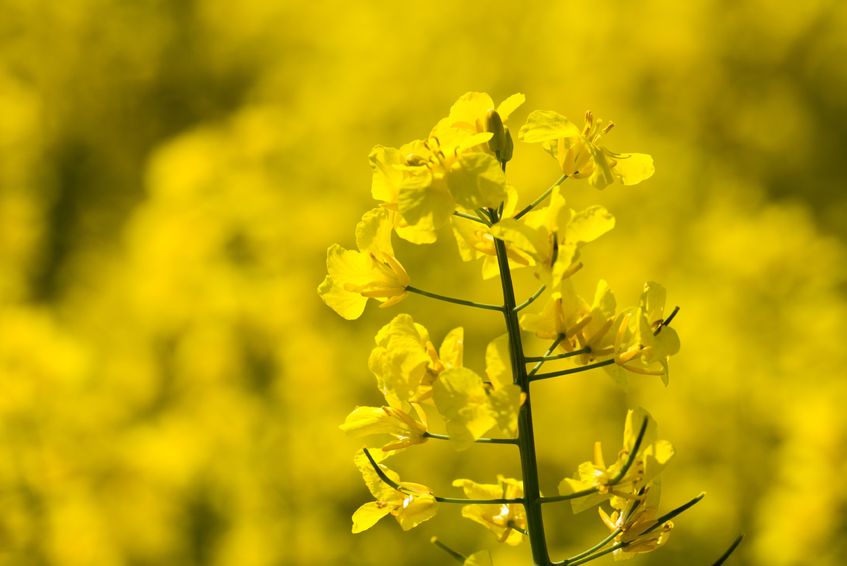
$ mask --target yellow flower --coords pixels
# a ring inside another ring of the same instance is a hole
[[[566,206],[559,187],[555,187],[550,196],[550,201],[546,207],[532,211],[519,220],[507,217],[491,228],[493,235],[505,241],[528,256],[536,267],[536,275],[548,288],[557,289],[562,280],[570,276],[580,268],[579,257],[579,249],[585,244],[595,240],[613,228],[615,223],[614,217],[602,206],[592,206],[578,212]]]
[[[500,103],[496,108],[492,99],[487,93],[469,92],[460,97],[453,105],[447,118],[441,119],[431,133],[431,137],[438,137],[453,129],[462,131],[469,135],[484,133],[492,133],[487,145],[487,150],[494,154],[498,161],[505,162],[510,160],[513,147],[511,135],[506,124],[512,112],[522,105],[525,101],[525,95],[517,93],[510,96]]]
[[[673,448],[669,442],[657,439],[655,420],[643,409],[628,410],[624,431],[623,447],[614,463],[607,467],[604,460],[601,443],[596,441],[594,448],[594,460],[585,462],[579,465],[576,478],[564,478],[558,486],[560,494],[570,494],[592,489],[596,489],[596,493],[571,500],[574,512],[579,512],[610,499],[613,507],[620,508],[628,501],[638,497],[642,490],[656,478],[673,455]],[[624,467],[634,449],[637,437],[646,418],[647,424],[645,434],[630,466],[617,482],[614,482]]]
[[[418,405],[412,405],[418,416],[417,420],[403,409],[389,406],[375,407],[359,406],[349,414],[340,428],[352,436],[363,439],[367,448],[378,448],[385,451],[394,451],[425,442],[426,423],[424,414]]]
[[[420,484],[399,481],[399,476],[393,471],[379,463],[387,457],[387,453],[377,450],[370,452],[385,475],[397,483],[404,491],[399,491],[386,484],[379,476],[365,455],[361,452],[355,457],[354,461],[375,501],[364,504],[354,511],[352,533],[358,533],[370,528],[384,516],[391,514],[404,530],[408,530],[433,517],[436,513],[436,501],[429,488]]]
[[[540,143],[558,162],[563,174],[576,178],[587,178],[592,186],[601,189],[616,181],[626,185],[633,185],[649,178],[654,172],[653,158],[647,154],[633,153],[619,154],[599,145],[600,138],[611,130],[613,123],[595,119],[590,111],[586,113],[584,126],[581,131],[565,117],[553,111],[534,111],[529,115],[525,124],[519,132],[519,138],[523,141],[531,143]]]
[[[669,520],[656,527],[658,498],[659,491],[657,487],[651,488],[647,486],[638,497],[629,499],[609,515],[602,508],[598,508],[601,519],[611,531],[621,531],[614,539],[614,544],[623,544],[613,552],[614,560],[623,560],[631,558],[636,554],[650,552],[660,547],[666,543],[674,524]]]
[[[477,373],[467,368],[455,368],[449,369],[440,374],[433,384],[433,399],[437,409],[445,421],[448,433],[456,448],[463,451],[488,431],[495,427],[500,433],[512,438],[517,435],[517,419],[520,408],[525,398],[519,386],[512,383],[511,370],[505,370],[508,359],[508,349],[504,350],[505,340],[503,336],[489,344],[486,354],[487,375],[490,381],[486,382]]]
[[[391,406],[398,406],[406,402],[421,402],[431,397],[432,384],[440,373],[448,369],[463,366],[463,328],[457,328],[450,331],[444,339],[438,352],[430,340],[427,329],[413,320],[409,314],[400,314],[389,323],[379,330],[375,338],[376,346],[372,351],[368,363],[370,370],[377,378],[379,388]]]
[[[482,525],[492,531],[500,542],[504,542],[510,545],[517,545],[522,541],[527,528],[524,506],[519,503],[499,503],[497,504],[477,504],[467,505],[462,508],[462,515]],[[523,497],[523,482],[498,475],[498,484],[480,484],[468,479],[458,479],[453,482],[454,486],[463,488],[466,497],[473,499],[517,499]]]
[[[664,325],[664,307],[667,290],[656,282],[646,282],[641,296],[639,308],[626,312],[620,322],[615,342],[615,358],[618,365],[631,372],[650,375],[659,375],[666,386],[669,378],[668,358],[679,351],[680,343],[676,331],[669,326]]]
[[[350,320],[358,318],[363,312],[368,298],[376,298],[385,307],[395,304],[404,298],[410,280],[405,270],[395,257],[390,239],[393,220],[391,211],[379,208],[366,212],[356,227],[356,236],[358,251],[345,249],[336,243],[327,250],[327,276],[317,289],[324,302],[344,318]]]
[[[485,93],[467,93],[452,106],[449,117],[441,119],[425,140],[416,140],[396,149],[377,145],[369,155],[373,173],[372,196],[400,214],[395,219],[395,229],[401,238],[419,244],[436,242],[438,231],[450,222],[453,212],[458,208],[471,211],[481,207],[496,208],[507,199],[508,188],[499,158],[504,156],[511,139],[503,123],[510,113],[523,102],[523,95],[514,95],[502,103],[495,112],[492,99]]]

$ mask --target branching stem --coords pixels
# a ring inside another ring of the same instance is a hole
[[[503,312],[504,306],[488,304],[446,296],[416,288],[412,286],[407,286],[405,289],[406,291],[446,302],[482,309]]]
[[[543,192],[540,196],[514,216],[515,221],[519,219],[532,210],[549,196],[555,188],[563,183],[568,177],[568,175],[562,175],[557,181]]]

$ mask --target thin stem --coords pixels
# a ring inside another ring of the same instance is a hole
[[[464,563],[467,558],[458,552],[452,549],[440,541],[437,537],[433,536],[431,539],[431,543],[435,545],[455,559],[458,563]]]
[[[543,293],[547,286],[542,285],[536,292],[525,301],[519,305],[515,307],[515,311],[518,312],[522,310],[530,305]]]
[[[579,373],[606,366],[616,363],[614,359],[606,360],[573,368],[551,372],[539,374],[532,377],[531,381],[536,381],[549,378],[572,374]]]
[[[680,306],[675,306],[671,313],[668,317],[664,319],[654,332],[654,336],[659,334],[662,329],[666,326],[668,326],[680,310]]]
[[[697,503],[706,495],[702,493],[685,504],[665,514],[658,519],[647,529],[639,534],[632,541],[623,541],[603,550],[571,562],[564,562],[569,566],[577,566],[593,560],[610,553],[616,550],[625,548],[631,544],[638,541],[640,537],[648,534],[654,530],[660,527],[669,520],[678,515]]]
[[[614,540],[614,538],[620,534],[623,531],[619,528],[610,533],[608,536],[601,541],[590,548],[571,557],[562,561],[554,563],[554,566],[569,566],[576,561],[581,559],[598,551]]]
[[[438,502],[443,503],[464,504],[462,505],[473,504],[525,504],[525,498],[513,498],[479,499],[455,498],[435,496],[434,494],[429,494]],[[382,481],[395,490],[405,494],[416,495],[420,495],[420,493],[402,486],[393,480],[385,473],[366,448],[362,449],[372,467]]]
[[[542,358],[545,358],[551,354],[559,344],[562,341],[567,337],[563,334],[559,334],[557,337],[548,349],[545,354]],[[545,362],[545,359],[540,359],[532,369],[528,372],[527,377],[531,380],[534,375],[538,372]],[[530,358],[524,358],[525,364]]]
[[[471,221],[483,224],[489,227],[491,223],[475,215],[468,214],[460,211],[454,211],[452,215],[470,220]]]
[[[524,505],[527,522],[527,530],[534,564],[538,566],[549,566],[550,562],[543,522],[538,469],[534,438],[529,381],[524,358],[518,314],[515,309],[516,304],[505,242],[496,237],[494,241],[503,294],[504,304],[503,311],[507,330],[514,383],[520,386],[525,398],[518,415],[518,433],[521,467],[525,498]],[[495,210],[488,210],[494,223],[500,218]]]
[[[733,553],[743,540],[743,534],[740,534],[733,542],[727,550],[712,566],[721,566],[729,557]]]
[[[645,435],[649,421],[649,419],[645,418],[640,428],[627,459],[624,463],[620,470],[605,486],[612,487],[621,482],[633,464],[639,451]],[[545,497],[541,498],[541,504],[569,500],[593,494],[599,492],[599,486],[586,489],[569,494]]]
[[[525,357],[525,362],[545,362],[568,358],[591,353],[591,347],[586,347],[581,349],[565,353],[553,355],[546,354],[543,356],[537,356]],[[552,349],[548,351],[552,353]]]
[[[555,188],[563,183],[567,179],[568,175],[562,175],[556,182],[547,189],[535,200],[513,217],[516,221],[532,210],[549,196]]]
[[[450,297],[427,291],[422,290],[408,285],[405,290],[412,293],[447,302],[481,309],[498,311],[502,312],[504,310],[503,306],[475,302],[468,300]]]
[[[642,532],[640,536],[645,535],[651,532],[662,525],[701,501],[705,495],[704,491],[694,498],[686,503],[659,517],[651,527]]]
[[[501,444],[508,444],[517,445],[519,441],[515,438],[489,438],[483,437],[475,440],[474,442],[478,443]],[[426,432],[422,433],[424,437],[433,439],[444,440],[452,440],[448,435]]]

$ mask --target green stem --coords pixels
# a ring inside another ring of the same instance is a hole
[[[535,448],[529,382],[523,350],[513,285],[511,277],[505,242],[500,239],[494,239],[495,249],[498,262],[504,301],[504,314],[510,349],[510,356],[514,382],[519,385],[526,398],[518,413],[518,434],[521,466],[525,500],[524,504],[527,520],[527,528],[533,562],[537,566],[549,566],[550,562],[544,529],[536,452]],[[494,221],[498,219],[494,210],[488,210]]]
[[[547,189],[535,200],[513,217],[516,221],[532,210],[549,196],[555,188],[563,183],[567,179],[568,175],[562,175],[556,182]]]
[[[641,535],[646,535],[688,509],[698,503],[705,495],[705,491],[688,502],[659,517],[651,527],[641,533]]]
[[[729,557],[736,549],[742,541],[744,535],[739,535],[733,542],[727,550],[712,566],[721,566]]]
[[[610,533],[608,536],[601,541],[590,548],[580,553],[562,561],[554,563],[554,566],[569,566],[575,562],[588,556],[598,551],[614,540],[614,538],[620,534],[623,531],[619,528]]]
[[[628,545],[628,543],[622,542],[614,545],[604,550],[602,550],[594,554],[583,557],[572,562],[568,562],[566,566],[577,566],[589,562],[607,554],[611,553]]]
[[[502,306],[475,302],[468,300],[450,297],[422,290],[408,285],[405,290],[412,293],[447,302],[481,309],[498,311],[502,312],[505,308]]]
[[[515,311],[519,312],[530,305],[543,293],[547,286],[543,285],[525,301],[519,305],[515,307]]]
[[[468,214],[460,211],[454,211],[453,214],[455,216],[467,219],[471,221],[483,224],[487,226],[491,226],[489,222],[475,215]]]
[[[464,505],[471,504],[495,504],[499,505],[506,504],[525,504],[525,498],[507,498],[485,499],[454,498],[437,496],[430,494],[437,502],[443,503],[460,504]],[[400,485],[388,476],[374,459],[368,450],[364,447],[363,451],[370,463],[372,467],[382,481],[395,490],[405,494],[416,495],[420,495],[418,492],[411,490]]]
[[[542,358],[545,358],[551,354],[559,344],[562,341],[567,337],[563,334],[559,334],[552,344],[548,349],[545,354]],[[546,359],[539,359],[535,366],[530,370],[528,374],[528,378],[531,379],[545,363]],[[524,363],[528,362],[531,358],[524,358]]]
[[[452,549],[443,543],[436,537],[431,537],[431,543],[435,545],[455,559],[458,562],[463,564],[467,558],[458,552]]]
[[[613,364],[616,362],[613,358],[606,360],[573,368],[535,375],[530,380],[534,381],[583,372]]]
[[[518,445],[518,439],[514,438],[489,438],[483,437],[475,440],[474,442],[479,443],[502,444],[509,444]],[[447,435],[435,433],[423,432],[423,437],[441,440],[450,440],[451,438]]]
[[[532,356],[524,358],[526,362],[545,362],[568,358],[591,353],[591,348],[587,347],[562,354],[550,355],[555,347],[548,349],[547,353],[543,356]]]

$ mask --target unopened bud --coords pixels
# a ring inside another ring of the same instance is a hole
[[[503,122],[496,110],[492,109],[487,112],[486,119],[486,130],[492,133],[492,137],[489,141],[489,148],[496,154],[502,151],[505,135]]]
[[[503,163],[510,161],[512,157],[513,153],[514,146],[513,139],[509,130],[508,127],[504,127],[505,135],[505,140],[501,151],[498,156],[499,160]]]

